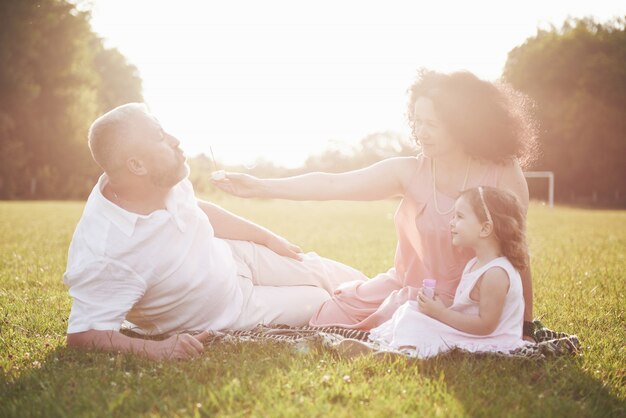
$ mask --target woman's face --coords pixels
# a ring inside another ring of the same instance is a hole
[[[425,97],[418,97],[414,105],[413,118],[413,129],[412,136],[421,148],[423,153],[428,157],[437,157],[449,155],[459,151],[461,144],[452,137],[445,126],[436,113],[432,100]]]

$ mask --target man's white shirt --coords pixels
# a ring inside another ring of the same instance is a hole
[[[236,321],[242,310],[243,296],[237,280],[237,268],[228,244],[215,236],[208,218],[198,205],[191,183],[186,178],[169,192],[164,210],[158,210],[146,216],[129,212],[112,203],[101,194],[108,180],[104,173],[91,193],[69,248],[67,270],[63,278],[73,302],[68,324],[68,334],[91,330],[119,330],[125,319],[140,327],[143,332],[151,334],[168,334],[185,330],[217,330],[227,328]]]

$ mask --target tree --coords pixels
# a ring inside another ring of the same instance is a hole
[[[597,23],[590,19],[567,20],[560,29],[540,30],[523,44],[510,51],[502,77],[516,88],[526,93],[536,101],[538,117],[542,127],[540,138],[542,153],[534,168],[555,171],[556,191],[558,200],[601,202],[622,206],[626,204],[626,191],[624,185],[626,166],[623,161],[626,150],[626,35],[624,17],[604,24]]]
[[[141,84],[136,68],[128,64],[118,51],[104,48],[101,40],[90,30],[89,13],[77,10],[76,6],[64,0],[22,0],[18,1],[0,1],[0,198],[53,198],[84,197],[90,189],[99,170],[90,157],[86,144],[86,134],[89,126],[95,117],[117,104],[129,101],[142,101]]]

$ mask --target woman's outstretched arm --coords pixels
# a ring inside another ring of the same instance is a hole
[[[213,184],[225,192],[241,197],[279,198],[293,200],[377,200],[402,195],[405,187],[416,167],[416,159],[412,157],[398,157],[384,160],[362,169],[341,173],[329,173],[315,172],[292,177],[273,179],[260,179],[256,177],[239,173],[227,173],[225,178],[221,180],[212,180]]]

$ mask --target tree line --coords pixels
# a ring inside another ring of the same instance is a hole
[[[137,68],[129,64],[118,50],[104,47],[102,40],[91,30],[88,12],[79,10],[74,4],[61,0],[29,0],[9,1],[1,0],[0,5],[0,199],[39,198],[43,199],[84,198],[92,187],[99,172],[97,165],[93,163],[86,145],[86,134],[91,122],[99,115],[113,107],[129,101],[143,101],[141,80]]]
[[[82,11],[66,0],[22,0],[18,1],[0,1],[0,199],[51,198],[83,198],[90,192],[100,169],[93,163],[86,145],[86,135],[89,125],[97,116],[122,103],[143,100],[138,70],[115,49],[105,47],[102,40],[91,30],[88,11]],[[625,19],[621,17],[605,23],[598,23],[591,19],[569,19],[562,26],[539,30],[523,44],[509,52],[502,79],[534,99],[536,115],[541,127],[539,136],[540,154],[531,169],[555,172],[557,201],[626,206],[626,193],[624,189],[626,144],[626,41]],[[356,146],[350,148],[331,146],[320,154],[311,156],[298,169],[286,169],[262,160],[252,169],[232,167],[261,176],[282,176],[311,171],[342,171],[359,168],[390,156],[415,154],[416,149],[407,138],[392,132],[370,134]],[[208,157],[201,155],[191,159],[192,180],[199,191],[209,193],[211,189],[207,179],[212,166]],[[531,183],[532,190],[544,187]]]
[[[503,78],[515,87],[529,95],[536,103],[536,115],[541,127],[539,139],[541,153],[533,168],[539,170],[547,170],[555,172],[555,192],[557,200],[564,202],[626,206],[626,165],[623,160],[626,155],[626,39],[625,20],[624,17],[602,24],[589,19],[571,19],[565,22],[561,28],[552,27],[547,30],[540,30],[523,44],[510,51],[504,70]]]

